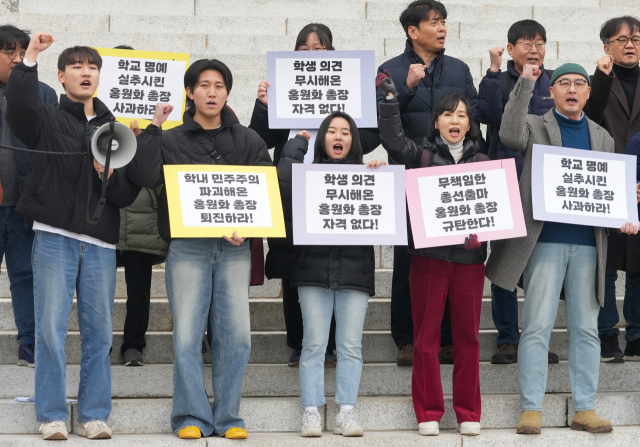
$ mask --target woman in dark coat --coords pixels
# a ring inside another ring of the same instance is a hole
[[[290,287],[297,287],[303,319],[304,333],[300,366],[301,401],[305,409],[301,436],[321,436],[321,419],[317,407],[325,405],[324,388],[324,355],[328,341],[331,318],[335,312],[338,365],[337,372],[335,402],[341,405],[334,426],[334,433],[346,436],[363,436],[363,429],[358,425],[355,408],[362,367],[362,335],[369,296],[375,293],[375,263],[373,246],[350,246],[314,245],[310,246],[295,246],[294,262],[290,277]],[[363,154],[356,125],[350,116],[341,112],[334,112],[323,121],[319,130],[314,149],[314,163],[331,164],[363,164]],[[302,163],[308,148],[309,132],[301,131],[286,144],[277,166],[285,218],[291,221],[292,201],[292,166],[296,163]],[[385,163],[371,160],[366,166],[373,169]]]

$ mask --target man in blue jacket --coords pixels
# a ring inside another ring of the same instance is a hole
[[[17,340],[19,345],[18,354],[18,365],[34,367],[35,322],[34,317],[33,277],[31,261],[31,251],[34,235],[30,224],[15,209],[24,186],[28,170],[29,154],[0,148],[0,178],[4,191],[4,196],[0,205],[0,262],[6,252],[7,272],[9,276],[13,310],[15,323],[18,330]],[[0,33],[0,144],[17,147],[25,147],[12,133],[5,119],[6,108],[5,89],[12,69],[22,61],[30,39],[27,32],[10,25],[1,25]],[[58,105],[57,95],[53,89],[40,81],[39,86],[39,95],[43,103]]]
[[[464,62],[444,54],[444,50],[447,31],[446,25],[447,11],[443,4],[434,0],[419,0],[411,3],[400,16],[400,21],[407,36],[405,51],[400,55],[386,62],[379,67],[380,74],[387,70],[397,88],[397,97],[400,107],[403,128],[406,135],[420,145],[426,135],[432,108],[442,96],[452,93],[462,94],[470,101],[474,114],[478,104],[477,94],[469,68]],[[413,343],[413,329],[409,283],[410,258],[406,246],[395,246],[394,251],[394,266],[392,282],[391,315],[391,330],[393,338],[399,349],[397,364],[402,367],[412,365]],[[442,345],[452,345],[450,335],[443,337]],[[384,93],[378,88],[377,93],[378,102],[384,99]]]
[[[489,148],[488,156],[493,159],[503,159],[514,158],[519,179],[521,174],[523,165],[523,157],[516,151],[500,142],[499,134],[504,108],[509,98],[509,94],[522,74],[524,65],[536,65],[540,68],[528,109],[528,113],[542,116],[555,106],[550,94],[550,77],[552,72],[544,70],[543,64],[546,51],[546,29],[535,20],[523,20],[515,23],[509,28],[507,51],[512,58],[507,64],[507,69],[504,73],[500,70],[504,48],[497,47],[490,50],[491,65],[479,86],[479,97],[478,118],[480,122],[487,125],[487,140]],[[498,331],[497,343],[498,351],[492,358],[492,364],[510,364],[516,362],[520,335],[518,324],[518,309],[517,292],[503,289],[492,283],[492,314],[494,323]],[[549,363],[558,363],[558,356],[550,352]]]

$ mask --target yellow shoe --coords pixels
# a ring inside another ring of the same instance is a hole
[[[194,426],[189,426],[179,430],[178,435],[180,439],[197,439],[201,438],[202,434],[199,428],[198,428]]]
[[[225,438],[228,439],[245,439],[249,436],[246,430],[242,428],[236,427],[229,429],[225,434]]]

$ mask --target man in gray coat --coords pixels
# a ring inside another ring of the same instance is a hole
[[[494,284],[512,291],[523,275],[525,299],[518,371],[522,415],[516,432],[523,434],[540,434],[542,402],[545,393],[548,368],[547,357],[550,336],[555,322],[561,288],[565,290],[568,333],[571,341],[569,351],[569,374],[572,387],[575,413],[571,429],[602,433],[613,431],[610,422],[599,418],[593,410],[599,375],[600,348],[597,322],[599,307],[604,301],[604,285],[607,245],[606,228],[534,220],[531,188],[533,143],[538,144],[607,152],[614,152],[614,142],[608,132],[584,116],[583,109],[590,92],[590,79],[584,68],[576,64],[566,64],[553,71],[550,92],[556,107],[542,116],[528,115],[528,107],[536,81],[542,71],[535,65],[525,65],[521,76],[511,93],[509,101],[505,108],[500,134],[501,141],[522,154],[524,162],[520,185],[520,190],[527,233],[526,237],[497,241],[486,266],[486,275]],[[628,234],[636,234],[638,228],[629,223],[620,230]]]

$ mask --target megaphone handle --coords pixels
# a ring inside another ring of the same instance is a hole
[[[112,150],[112,144],[115,133],[115,121],[110,121],[110,136],[106,153],[105,168],[102,174],[101,173],[102,186],[100,199],[92,218],[90,218],[89,206],[92,189],[92,175],[91,168],[89,168],[88,196],[87,217],[88,222],[95,225],[98,221],[106,203],[106,193],[109,179],[108,175]]]

